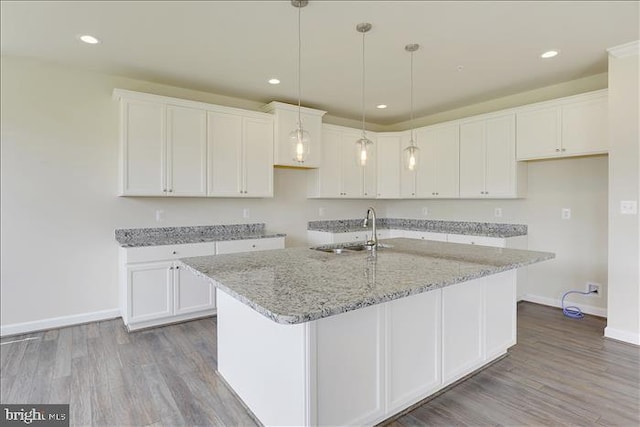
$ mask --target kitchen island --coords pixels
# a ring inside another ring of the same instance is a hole
[[[369,425],[382,421],[502,356],[515,343],[516,309],[516,268],[553,258],[550,253],[406,239],[390,239],[382,242],[389,247],[372,251],[344,251],[339,254],[303,248],[294,248],[257,253],[181,259],[186,266],[211,281],[217,287],[218,309],[218,371],[259,420],[266,425]]]

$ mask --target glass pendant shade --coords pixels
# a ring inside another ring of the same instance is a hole
[[[356,141],[356,159],[358,166],[365,167],[371,157],[371,150],[374,143],[365,136],[367,135],[363,135],[360,139]]]
[[[411,141],[410,145],[404,149],[404,157],[403,161],[405,169],[409,171],[413,171],[417,170],[419,163],[419,148],[415,145],[413,141]]]
[[[309,133],[303,129],[300,123],[299,123],[296,129],[289,133],[289,143],[291,156],[294,162],[303,163],[307,160],[310,150],[310,141],[311,141]]]

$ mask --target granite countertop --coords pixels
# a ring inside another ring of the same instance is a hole
[[[433,220],[386,218],[377,218],[377,229],[384,229],[407,230],[428,232],[458,234],[503,238],[527,235],[527,225],[519,224],[492,223],[482,222],[453,221]],[[307,230],[337,233],[363,231],[363,219],[347,219],[343,220],[309,221]]]
[[[285,234],[271,233],[265,232],[265,223],[258,223],[254,224],[242,224],[220,225],[177,227],[124,229],[115,229],[115,237],[120,246],[125,247],[160,246],[164,245],[196,243],[217,241],[255,239],[264,238],[285,237]]]
[[[199,275],[208,279],[222,290],[276,322],[284,324],[302,323],[462,282],[554,258],[552,253],[399,238],[382,240],[393,248],[379,249],[374,257],[370,251],[354,252],[328,253],[305,248],[292,248],[259,252],[197,257],[181,259],[182,263]]]

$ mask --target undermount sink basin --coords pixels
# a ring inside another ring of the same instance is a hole
[[[343,244],[339,244],[325,245],[311,248],[311,249],[324,252],[337,254],[341,254],[347,252],[357,252],[369,250],[370,251],[372,250],[372,246],[366,244],[360,243],[347,243]],[[378,243],[376,250],[377,249],[391,248],[393,246],[386,244]]]

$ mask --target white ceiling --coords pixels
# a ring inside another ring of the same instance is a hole
[[[420,43],[421,49],[414,54],[416,117],[607,71],[606,48],[640,39],[639,1],[586,1],[496,2],[362,1],[332,1],[312,0],[302,11],[302,104],[326,110],[333,116],[358,119],[361,113],[361,34],[354,29],[359,22],[372,22],[373,28],[366,36],[366,121],[383,125],[406,121],[409,115],[409,54],[403,50],[407,43]],[[76,1],[1,2],[1,54],[31,57],[141,79],[264,102],[273,100],[296,103],[297,10],[287,1],[154,1],[122,2]],[[89,33],[103,41],[95,47],[78,42],[76,36]],[[555,59],[541,60],[538,55],[551,48],[562,52]],[[271,76],[283,81],[277,87],[266,83]],[[390,105],[385,111],[374,108],[380,102]]]

